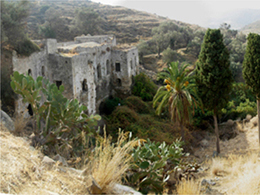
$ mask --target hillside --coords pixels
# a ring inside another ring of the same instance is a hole
[[[260,34],[260,20],[257,21],[247,25],[240,30],[241,32],[245,34],[254,33]]]
[[[151,32],[152,28],[159,26],[160,23],[167,21],[171,21],[181,26],[188,26],[194,29],[198,29],[202,27],[194,25],[187,24],[179,21],[172,20],[152,14],[148,13],[125,8],[125,7],[104,5],[97,3],[86,1],[69,1],[65,2],[61,1],[48,1],[44,0],[46,1],[32,2],[32,6],[30,15],[27,21],[28,27],[27,31],[31,39],[38,39],[43,38],[39,33],[39,26],[44,24],[47,16],[43,14],[45,14],[50,8],[54,8],[56,13],[60,17],[67,28],[63,31],[63,36],[57,37],[58,41],[65,41],[72,40],[74,36],[70,29],[75,23],[75,11],[80,8],[90,8],[97,12],[101,19],[100,26],[101,30],[95,34],[113,34],[116,36],[118,43],[128,43],[137,42],[141,39],[145,39],[151,36]]]

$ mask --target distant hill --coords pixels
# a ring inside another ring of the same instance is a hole
[[[210,28],[219,28],[220,26],[220,24],[225,23],[223,22],[230,24],[232,29],[240,29],[247,25],[248,25],[260,19],[260,10],[250,9],[244,9],[240,10],[237,10],[224,15],[220,18],[218,19],[213,19],[210,24],[209,23]]]
[[[174,20],[171,20],[167,18],[145,12],[139,11],[118,6],[105,5],[88,1],[53,1],[43,0],[41,1],[33,2],[32,10],[27,22],[28,26],[28,33],[31,39],[39,39],[44,38],[39,35],[39,31],[38,26],[44,24],[44,16],[41,12],[45,6],[54,8],[57,12],[62,14],[62,18],[65,19],[67,27],[71,27],[73,24],[75,16],[75,10],[84,7],[92,8],[93,10],[97,12],[102,19],[102,26],[103,34],[113,34],[116,36],[118,43],[130,43],[137,42],[141,39],[145,39],[151,37],[151,32],[152,28],[159,26],[160,23],[167,21],[171,21],[181,26],[188,26],[195,29],[203,28],[196,25],[193,25]],[[68,41],[74,38],[73,36],[65,36],[61,37],[57,37],[59,41]]]
[[[255,33],[260,34],[260,20],[257,21],[252,23],[248,25],[247,25],[240,30],[241,32],[245,34],[249,34],[251,31],[251,33]]]

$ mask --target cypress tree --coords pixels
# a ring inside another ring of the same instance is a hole
[[[214,29],[208,29],[205,35],[199,56],[199,58],[196,64],[196,81],[198,88],[198,95],[202,100],[204,107],[208,109],[213,111],[214,124],[217,141],[216,143],[217,153],[220,153],[219,140],[219,135],[217,117],[218,114],[221,109],[226,106],[229,100],[229,94],[231,90],[233,80],[231,70],[229,69],[230,63],[229,57],[229,53],[223,42],[223,37],[220,30]]]
[[[260,121],[260,35],[254,33],[250,33],[247,38],[247,45],[246,52],[244,57],[243,66],[243,76],[245,80],[246,84],[252,88],[253,92],[256,96],[257,102],[258,124],[259,138],[259,146],[260,144],[260,125],[259,127]]]

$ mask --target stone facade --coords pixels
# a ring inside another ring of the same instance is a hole
[[[98,113],[99,106],[103,100],[112,95],[120,94],[129,95],[131,92],[131,87],[133,83],[133,77],[139,73],[139,64],[138,51],[136,47],[124,46],[117,46],[115,37],[110,35],[96,36],[89,36],[84,36],[76,37],[74,42],[57,43],[56,39],[48,39],[41,42],[43,49],[39,52],[33,53],[31,56],[23,58],[18,57],[14,52],[13,57],[13,70],[26,74],[30,74],[35,80],[39,75],[47,78],[58,86],[62,84],[65,89],[64,94],[68,99],[77,98],[80,102],[88,107],[89,114]],[[19,112],[24,110],[25,106],[18,99],[15,110]]]

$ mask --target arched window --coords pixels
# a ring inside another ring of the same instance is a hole
[[[30,68],[28,71],[28,75],[31,76],[32,76],[32,72]]]
[[[117,79],[117,86],[119,87],[123,86],[122,85],[121,79]]]
[[[100,64],[98,64],[97,69],[97,74],[99,80],[102,76],[101,72],[101,68]]]
[[[130,66],[132,70],[133,68],[133,64],[131,59],[130,61]]]
[[[83,91],[87,91],[88,90],[87,81],[85,78],[82,83],[82,89]]]
[[[45,68],[46,67],[42,66],[42,76],[45,76]]]
[[[106,64],[107,75],[110,74],[109,59],[108,61],[107,59]]]

